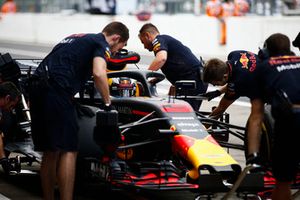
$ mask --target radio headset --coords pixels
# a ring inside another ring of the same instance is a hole
[[[263,48],[259,48],[258,57],[262,60],[268,59],[270,56],[269,50],[268,50],[266,42],[265,41],[264,46]]]

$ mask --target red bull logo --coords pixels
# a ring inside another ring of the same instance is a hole
[[[256,68],[256,58],[254,54],[250,52],[248,52],[250,55],[249,60],[250,58],[251,66],[249,70],[251,72],[253,72]]]
[[[246,53],[241,53],[241,56],[239,60],[242,65],[242,68],[244,68],[248,69],[248,65],[249,59],[247,58]]]

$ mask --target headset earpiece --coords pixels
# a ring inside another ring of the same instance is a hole
[[[268,59],[270,56],[269,50],[266,48],[261,48],[263,49],[259,48],[258,56],[261,60]]]

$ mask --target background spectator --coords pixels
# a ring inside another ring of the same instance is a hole
[[[220,17],[222,13],[222,4],[220,0],[208,0],[206,4],[205,11],[206,11],[206,15],[212,17]]]
[[[15,0],[6,0],[1,7],[1,13],[15,13],[17,11],[17,7],[15,2],[13,1]]]
[[[227,34],[226,23],[226,18],[232,16],[234,16],[235,9],[235,5],[232,0],[224,0],[224,2],[222,2],[222,9],[220,21],[221,23],[221,30],[220,43],[221,45],[225,45],[226,43]]]
[[[250,7],[248,2],[246,1],[248,0],[234,0],[235,9],[234,16],[245,16],[247,12],[248,14]]]

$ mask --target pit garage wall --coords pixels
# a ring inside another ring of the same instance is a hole
[[[227,46],[219,46],[219,39],[220,25],[217,19],[205,16],[183,15],[154,15],[149,22],[155,24],[162,34],[168,34],[173,36],[181,41],[189,47],[196,55],[200,55],[204,57],[218,56],[224,58],[231,50],[244,49],[257,52],[259,46],[263,46],[263,42],[271,33],[280,32],[286,34],[293,40],[300,30],[300,17],[259,17],[253,16],[227,18]],[[128,42],[127,48],[148,55],[151,53],[144,49],[138,38],[138,31],[145,22],[138,21],[136,17],[127,15],[110,16],[98,15],[76,14],[71,15],[61,14],[29,14],[18,13],[3,15],[0,21],[0,40],[6,40],[18,42],[26,42],[41,43],[49,45],[54,45],[68,35],[75,33],[89,33],[87,32],[97,33],[101,31],[106,24],[114,20],[123,22],[129,27],[130,33],[130,38]],[[292,49],[299,54],[297,49]]]
[[[254,52],[258,52],[258,47],[263,47],[264,42],[267,37],[274,33],[281,33],[285,34],[289,37],[292,42],[300,31],[300,16],[296,17],[284,17],[280,16],[268,17],[258,17],[255,16],[251,17],[244,18],[240,17],[233,17],[228,20],[228,42],[226,50],[241,49],[245,49],[250,50]],[[293,47],[292,46],[292,50],[298,55],[300,54],[299,50]]]

